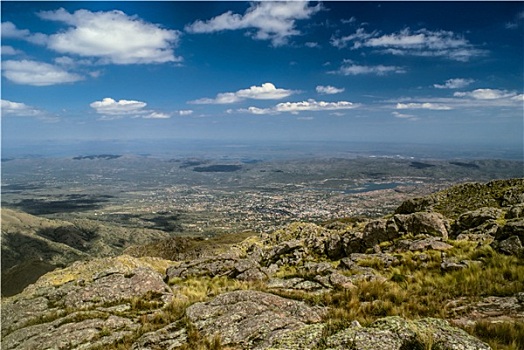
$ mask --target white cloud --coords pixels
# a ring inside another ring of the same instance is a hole
[[[252,86],[247,89],[243,89],[233,92],[220,93],[214,98],[204,98],[192,101],[189,103],[196,104],[229,104],[238,102],[247,99],[268,100],[277,99],[281,99],[292,95],[296,91],[279,88],[276,88],[274,84],[270,83],[265,83],[260,86]]]
[[[17,116],[26,117],[24,116],[34,117],[43,115],[42,111],[27,105],[23,103],[18,102],[14,102],[7,100],[1,99],[1,113],[2,117],[7,116]]]
[[[26,38],[30,35],[30,31],[26,29],[19,29],[11,22],[2,22],[1,25],[1,34],[3,38],[7,38],[22,39]]]
[[[117,101],[112,98],[107,97],[99,101],[91,102],[90,107],[94,109],[97,114],[101,114],[103,116],[98,120],[103,120],[105,121],[119,119],[126,117],[150,119],[166,119],[171,118],[172,114],[146,109],[147,103],[142,101],[132,100],[126,100],[122,99]],[[184,115],[182,111],[178,111],[180,115]]]
[[[453,109],[449,106],[440,104],[430,103],[431,102],[427,102],[423,103],[397,103],[396,108],[397,109],[419,109],[438,110],[449,110]]]
[[[45,44],[47,40],[47,36],[41,33],[32,34],[29,30],[25,29],[18,29],[14,23],[10,22],[1,22],[1,34],[2,38],[17,39],[24,40],[36,44]]]
[[[436,84],[432,85],[436,88],[441,89],[458,89],[463,88],[473,83],[474,81],[473,79],[469,79],[457,78],[455,79],[449,79],[443,84]]]
[[[396,66],[387,66],[383,65],[369,66],[353,64],[352,61],[345,61],[343,65],[336,71],[328,72],[334,74],[339,74],[347,76],[350,75],[354,75],[373,74],[381,76],[391,73],[401,74],[406,72],[404,68]]]
[[[378,34],[378,32],[374,31],[370,33],[367,33],[364,28],[358,28],[355,33],[347,36],[339,37],[333,35],[330,40],[331,45],[340,49],[347,46],[349,42],[354,42],[353,48],[358,48],[362,46],[361,42],[372,38]]]
[[[148,119],[166,119],[171,118],[171,115],[169,114],[158,112],[152,112],[148,114],[143,116],[143,118]]]
[[[478,89],[468,92],[455,92],[454,95],[456,97],[469,97],[478,100],[490,100],[510,98],[516,97],[517,93],[515,92],[511,92],[506,90],[490,89]]]
[[[357,108],[359,106],[351,102],[345,101],[331,102],[317,101],[310,99],[306,101],[296,102],[288,102],[280,103],[271,108],[264,108],[250,107],[247,109],[241,109],[240,112],[245,112],[260,115],[270,114],[287,113],[298,114],[299,112],[310,111],[325,111],[344,110]]]
[[[9,55],[14,55],[21,54],[22,52],[18,50],[15,49],[11,46],[2,45],[1,48],[1,54],[2,56]]]
[[[300,31],[296,29],[295,21],[309,18],[321,9],[320,4],[310,8],[308,1],[296,1],[272,2],[253,2],[243,15],[237,14],[229,11],[207,21],[199,20],[185,27],[185,30],[191,33],[208,33],[229,30],[235,30],[253,28],[257,31],[253,34],[249,34],[255,39],[262,40],[271,40],[273,46],[278,46],[287,44],[289,37],[299,35]]]
[[[68,29],[49,36],[47,42],[49,48],[58,52],[68,54],[73,54],[85,57],[95,57],[101,59],[101,63],[128,64],[162,63],[180,61],[180,57],[175,57],[173,50],[177,43],[180,35],[178,31],[161,28],[159,25],[148,23],[135,16],[128,16],[124,13],[116,10],[107,12],[93,12],[81,9],[71,14],[62,8],[55,11],[45,11],[39,13],[40,18],[64,23],[70,25]]]
[[[470,58],[487,55],[487,51],[475,48],[467,39],[450,31],[439,30],[433,31],[426,29],[421,29],[414,31],[408,28],[402,30],[396,33],[379,35],[381,34],[376,31],[368,33],[360,27],[354,34],[340,38],[334,37],[331,40],[331,44],[336,47],[343,47],[347,46],[349,42],[353,43],[352,49],[357,49],[365,47],[377,49],[380,52],[395,55],[408,55],[428,57],[441,57],[453,60],[467,62]]]
[[[320,85],[316,87],[316,89],[317,93],[322,94],[336,94],[344,92],[345,89],[343,88],[337,88],[329,85],[327,86],[320,86]]]
[[[276,112],[274,109],[268,108],[264,108],[250,107],[246,110],[241,110],[239,111],[244,111],[252,114],[259,115],[276,114]]]
[[[415,121],[419,119],[418,117],[413,115],[400,113],[395,111],[391,113],[397,118],[409,120],[411,121]]]
[[[38,86],[44,86],[76,82],[76,81],[83,80],[83,77],[77,74],[67,72],[61,68],[53,65],[41,62],[26,60],[17,61],[13,60],[4,61],[2,68],[4,77],[13,82],[18,84]]]
[[[507,22],[505,25],[506,29],[515,29],[519,28],[524,19],[524,10],[516,15],[515,20],[511,22]]]
[[[192,110],[182,110],[178,111],[178,114],[181,116],[187,116],[193,114],[194,111]]]
[[[276,107],[276,111],[281,112],[289,112],[293,113],[303,111],[310,111],[333,110],[337,110],[352,109],[357,107],[356,105],[350,102],[344,101],[332,102],[316,101],[312,99],[307,100],[309,101],[295,102],[289,102],[279,103]]]
[[[306,47],[313,48],[318,48],[321,46],[316,42],[306,42],[305,45]]]
[[[149,113],[142,108],[146,107],[147,103],[139,101],[131,100],[121,100],[117,101],[111,98],[105,98],[101,101],[95,101],[89,105],[99,114],[114,116],[137,115],[147,113]]]

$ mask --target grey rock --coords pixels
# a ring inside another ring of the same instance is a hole
[[[185,328],[181,328],[178,323],[172,323],[165,327],[153,332],[149,332],[141,336],[138,340],[134,342],[131,349],[134,350],[155,350],[159,349],[172,350],[176,349],[187,343],[187,332]]]
[[[505,254],[510,255],[521,256],[524,252],[524,248],[518,236],[512,236],[500,242],[494,242],[493,246],[499,251]]]
[[[426,234],[433,236],[440,237],[445,240],[448,238],[449,224],[447,220],[441,214],[432,212],[418,212],[408,215],[395,215],[394,220],[401,231],[405,233],[409,233],[413,235]]]
[[[485,207],[476,210],[467,212],[459,216],[456,222],[456,225],[459,231],[462,231],[478,227],[488,222],[493,222],[499,218],[503,216],[504,212],[500,209],[489,207]]]
[[[488,350],[492,349],[489,345],[470,335],[460,328],[453,327],[445,320],[433,318],[426,318],[418,321],[414,322],[417,326],[424,330],[425,333],[429,335],[433,344],[433,348],[441,350]]]
[[[103,337],[108,344],[114,343],[128,335],[132,334],[138,327],[128,319],[116,316],[110,316],[106,319],[102,318],[97,318],[92,315],[81,313],[75,313],[63,318],[58,319],[52,322],[35,325],[19,329],[2,338],[2,349],[32,350],[33,349],[69,349],[82,346],[87,349],[94,347],[94,341],[101,342]],[[86,316],[88,319],[81,321],[76,320],[81,318]]]
[[[248,280],[250,281],[267,279],[267,275],[256,261],[248,258],[241,258],[235,254],[227,253],[213,257],[200,259],[192,261],[186,261],[174,266],[168,268],[166,272],[168,279],[177,278],[199,277],[206,276],[210,277],[221,276],[227,276],[231,278],[235,278],[241,280]]]
[[[524,218],[524,204],[520,204],[518,205],[512,206],[507,212],[505,216],[505,218],[509,220],[512,219]]]
[[[63,270],[56,270],[43,276],[35,283],[19,294],[2,302],[2,349],[89,349],[115,343],[135,333],[140,324],[133,319],[138,315],[148,316],[157,312],[172,300],[173,294],[163,280],[163,276],[141,261],[127,256],[122,256],[117,258],[99,259],[88,262],[79,262]]]
[[[130,300],[134,298],[146,298],[146,294],[154,294],[158,295],[158,300],[164,304],[168,303],[172,298],[172,293],[164,282],[163,277],[158,273],[150,269],[143,268],[139,268],[134,270],[132,274],[113,273],[96,279],[90,284],[83,286],[66,286],[67,294],[60,299],[59,304],[67,308],[80,309],[87,309],[121,300]],[[55,296],[51,293],[51,297]]]
[[[460,262],[460,263],[452,261],[443,261],[441,264],[441,270],[445,272],[455,271],[462,270],[468,268],[468,265],[465,263]]]
[[[383,242],[390,242],[407,234],[416,235],[422,234],[439,237],[445,240],[448,238],[449,224],[447,220],[440,213],[419,212],[411,214],[395,214],[392,218],[376,220],[368,223],[364,229],[362,236],[362,245],[364,249],[372,248],[377,245]]]
[[[269,347],[273,340],[281,338],[284,333],[297,330],[308,324],[320,322],[323,313],[323,309],[310,307],[301,302],[283,298],[267,293],[252,291],[236,291],[223,294],[206,303],[197,303],[187,308],[186,313],[187,317],[204,336],[211,337],[220,335],[222,345],[239,347],[245,349],[261,349]]]
[[[440,319],[427,318],[416,321],[407,321],[399,317],[388,317],[377,320],[368,327],[360,327],[352,326],[341,331],[329,337],[326,342],[326,349],[344,349],[361,350],[384,349],[390,350],[417,349],[424,349],[431,344],[433,349],[446,350],[487,350],[491,349],[488,345],[471,336],[464,331],[458,328],[450,326],[448,322]]]
[[[322,337],[326,325],[322,323],[318,324],[307,325],[295,331],[290,331],[283,334],[272,342],[271,346],[265,350],[310,350],[317,349]]]
[[[511,236],[518,236],[524,242],[524,219],[516,219],[514,220],[508,221],[505,225],[496,232],[495,237],[496,240],[503,240],[508,238]]]
[[[353,280],[349,277],[337,272],[333,272],[329,277],[329,281],[333,287],[340,289],[353,289],[357,287],[353,284]]]
[[[395,214],[411,214],[416,212],[431,211],[432,206],[437,203],[436,199],[431,196],[426,197],[410,199],[405,201],[396,209]]]
[[[509,189],[505,191],[501,199],[501,206],[506,207],[504,206],[509,206],[516,205],[524,203],[524,192],[523,192],[521,187],[517,186],[514,187]]]
[[[324,283],[317,282],[298,277],[286,279],[274,278],[267,282],[267,288],[272,289],[277,289],[289,291],[297,290],[310,292],[315,293],[319,292],[322,293],[328,291]]]
[[[453,248],[453,246],[444,242],[442,242],[441,238],[433,237],[428,238],[415,240],[402,240],[397,243],[397,250],[402,251],[423,251],[431,249],[432,250],[437,250],[444,251]]]

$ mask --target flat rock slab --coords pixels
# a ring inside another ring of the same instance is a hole
[[[267,348],[273,340],[290,331],[295,331],[309,324],[320,322],[324,310],[320,308],[309,307],[305,303],[283,298],[272,294],[255,291],[235,291],[220,295],[209,302],[203,303],[197,303],[189,307],[186,311],[186,315],[199,331],[209,337],[220,336],[222,345],[238,346],[243,349],[260,349]]]

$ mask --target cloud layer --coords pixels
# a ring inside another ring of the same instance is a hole
[[[438,110],[451,110],[452,108],[446,105],[437,104],[428,102],[424,102],[426,103],[397,103],[396,108],[397,109],[419,109]]]
[[[440,30],[431,31],[425,28],[413,31],[408,27],[396,33],[386,34],[381,35],[379,31],[367,32],[362,28],[359,28],[355,33],[344,37],[332,37],[331,44],[336,47],[342,48],[352,43],[352,49],[371,48],[377,50],[381,53],[402,56],[406,55],[430,57],[440,57],[453,60],[466,62],[473,57],[484,56],[487,52],[484,50],[475,48],[467,39],[450,31]]]
[[[517,93],[504,90],[484,88],[485,89],[478,89],[468,92],[455,92],[453,96],[460,97],[469,97],[478,100],[493,100],[510,98],[514,98],[518,96]]]
[[[295,27],[295,21],[309,18],[321,9],[320,5],[311,7],[307,1],[287,1],[285,2],[253,2],[243,15],[237,14],[229,11],[206,21],[199,20],[189,25],[184,28],[190,33],[208,33],[229,30],[235,30],[252,28],[256,30],[252,37],[259,40],[270,40],[273,46],[279,46],[287,44],[289,37],[299,35],[300,31]]]
[[[375,66],[363,65],[354,64],[352,60],[345,60],[341,67],[336,71],[329,72],[333,74],[338,74],[346,76],[353,75],[361,75],[370,74],[382,76],[391,73],[401,74],[406,72],[404,68],[396,66],[376,65]]]

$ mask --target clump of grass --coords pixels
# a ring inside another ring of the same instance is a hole
[[[360,266],[365,267],[369,267],[374,269],[378,271],[382,271],[384,268],[384,263],[378,258],[372,258],[363,259],[359,260],[357,264]]]
[[[503,350],[517,350],[524,349],[524,323],[520,322],[499,322],[479,321],[473,326],[467,327],[466,330],[477,337],[486,342],[494,349]]]
[[[190,303],[205,301],[214,296],[227,292],[237,290],[258,289],[259,283],[253,282],[240,281],[235,279],[231,279],[224,276],[217,276],[213,277],[203,277],[183,279],[177,278],[169,280],[169,283],[173,288],[177,297]]]

